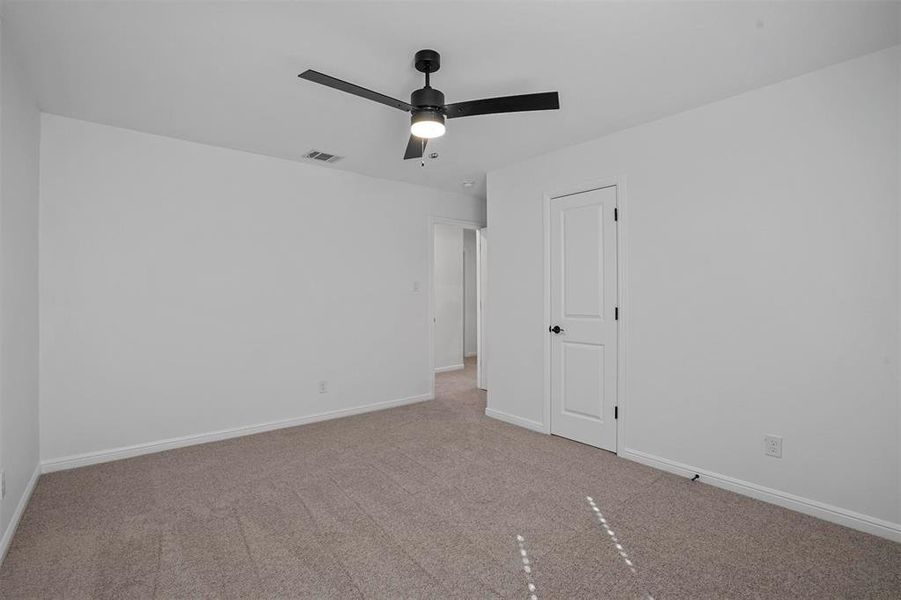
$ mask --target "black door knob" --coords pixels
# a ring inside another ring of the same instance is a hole
[[[549,327],[549,331],[554,333],[555,334],[559,334],[565,330],[558,325],[556,325],[552,327]]]

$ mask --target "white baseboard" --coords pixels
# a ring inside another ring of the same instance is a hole
[[[470,358],[475,357],[477,356],[477,352],[469,352],[464,354],[464,358]]]
[[[542,423],[523,418],[490,408],[486,408],[485,411],[486,416],[528,429],[541,433],[547,433],[545,427]]]
[[[380,402],[356,407],[249,426],[239,427],[207,433],[190,435],[106,450],[98,451],[45,460],[41,464],[41,472],[48,473],[118,460],[188,446],[201,444],[318,422],[396,407],[433,399],[432,394],[423,394],[405,398]]]
[[[465,364],[456,364],[448,366],[440,367],[435,367],[434,372],[436,373],[451,372],[449,371],[461,370],[465,368]]]
[[[6,556],[19,523],[36,485],[38,479],[42,471],[41,466],[37,465],[34,472],[27,485],[22,495],[9,523],[0,540],[0,563],[1,565]]]
[[[744,495],[780,506],[897,542],[901,542],[901,525],[817,501],[701,469],[632,449],[626,449],[618,453],[621,457],[685,477],[690,477],[696,474],[700,475],[700,481]]]

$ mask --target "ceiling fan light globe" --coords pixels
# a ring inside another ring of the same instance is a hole
[[[443,123],[436,121],[420,121],[411,125],[411,134],[419,138],[431,139],[443,136],[447,130]]]
[[[429,111],[423,111],[413,114],[411,121],[411,134],[416,137],[424,139],[431,139],[439,137],[445,134],[446,130],[444,122],[444,116],[440,113]]]

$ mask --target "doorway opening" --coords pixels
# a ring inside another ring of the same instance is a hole
[[[431,241],[430,298],[431,336],[430,361],[433,380],[433,393],[485,389],[485,354],[481,349],[485,322],[483,311],[485,300],[485,269],[487,232],[477,224],[439,219],[433,219],[430,225]]]

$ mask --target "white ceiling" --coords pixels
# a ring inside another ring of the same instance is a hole
[[[31,75],[43,111],[148,132],[296,160],[313,148],[345,156],[345,160],[327,167],[483,195],[485,172],[518,160],[701,105],[896,44],[899,40],[899,4],[859,2],[480,3],[420,2],[303,3],[283,2],[7,2],[4,7],[5,35],[11,36]],[[409,123],[406,113],[297,79],[297,74],[309,67],[404,100],[423,80],[412,67],[412,55],[421,48],[434,48],[442,54],[442,67],[431,82],[452,101],[559,89],[560,111],[474,117],[449,121],[447,135],[429,146],[441,155],[421,168],[418,161],[402,161]],[[470,191],[460,187],[465,178],[478,182]]]

